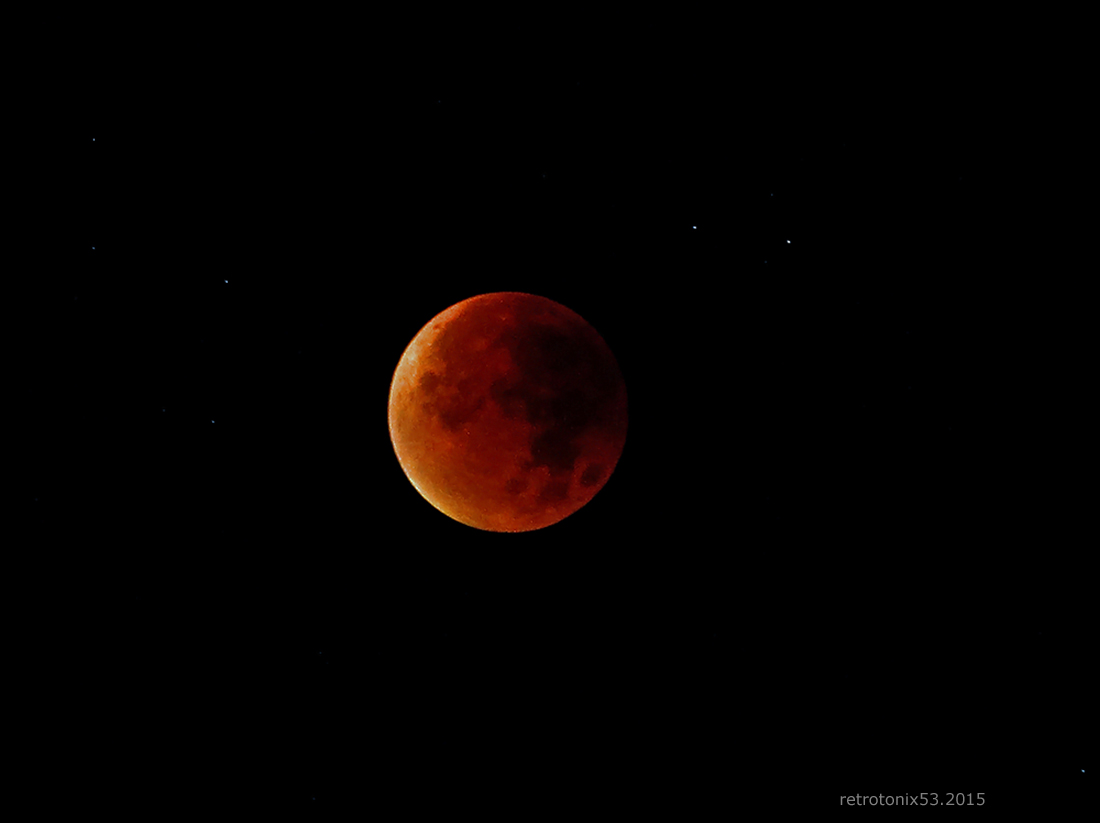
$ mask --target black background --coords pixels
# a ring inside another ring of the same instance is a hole
[[[991,172],[996,101],[977,107],[964,79],[942,87],[921,72],[792,69],[786,59],[672,66],[654,58],[598,67],[564,56],[533,72],[441,62],[397,72],[365,71],[337,46],[286,55],[262,75],[247,67],[167,69],[128,79],[127,110],[88,141],[90,241],[71,283],[60,278],[38,302],[27,408],[34,455],[20,493],[34,524],[33,544],[81,608],[66,637],[84,685],[67,705],[90,758],[103,738],[123,743],[125,772],[142,796],[239,797],[249,803],[410,804],[519,803],[517,807],[668,808],[807,797],[833,805],[838,794],[983,792],[991,809],[1082,777],[1083,636],[1068,582],[1082,576],[1078,551],[1048,497],[1056,449],[1038,436],[1030,402],[1051,380],[1017,310],[1023,290],[988,249],[1012,243],[1013,192]],[[484,533],[451,521],[420,498],[401,472],[385,427],[389,382],[404,347],[427,321],[457,301],[488,291],[526,291],[556,300],[587,318],[613,349],[628,385],[631,429],[616,473],[589,505],[553,527],[525,534]]]

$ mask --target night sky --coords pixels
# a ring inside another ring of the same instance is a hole
[[[803,84],[792,99],[782,72],[746,96],[658,68],[596,71],[564,60],[535,74],[423,70],[351,103],[352,79],[318,84],[325,60],[274,75],[248,95],[165,73],[151,91],[132,79],[142,115],[100,120],[87,141],[89,247],[37,302],[36,389],[27,398],[35,458],[15,485],[40,552],[82,605],[67,640],[80,697],[68,709],[90,759],[101,740],[121,741],[118,794],[273,805],[335,804],[365,813],[395,797],[411,809],[516,808],[646,809],[678,819],[772,795],[809,808],[836,806],[839,795],[966,793],[999,810],[1090,777],[1082,721],[1087,646],[1067,582],[1083,576],[1079,558],[1030,489],[1048,455],[1021,433],[1013,394],[1038,367],[995,317],[984,241],[993,222],[982,139],[962,96],[904,112]],[[524,534],[485,533],[451,521],[421,498],[403,474],[387,435],[389,381],[404,349],[422,325],[455,302],[489,291],[529,291],[573,308],[599,331],[616,355],[629,391],[630,431],[616,472],[589,505],[554,526]]]

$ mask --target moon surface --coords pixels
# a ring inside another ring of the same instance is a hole
[[[431,505],[454,520],[479,529],[497,532],[527,532],[555,524],[588,503],[609,479],[621,455],[627,432],[627,399],[625,385],[614,355],[597,331],[575,312],[549,299],[521,292],[499,292],[472,297],[448,308],[425,325],[404,351],[393,377],[388,404],[389,432],[399,463],[414,487]]]

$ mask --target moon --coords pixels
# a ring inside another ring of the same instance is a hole
[[[407,346],[393,375],[388,406],[389,433],[400,465],[413,486],[427,502],[452,519],[478,529],[496,532],[527,532],[555,524],[587,504],[608,481],[622,453],[627,433],[627,398],[625,384],[613,353],[598,332],[575,312],[547,298],[519,292],[498,292],[472,297],[449,307],[424,326]]]

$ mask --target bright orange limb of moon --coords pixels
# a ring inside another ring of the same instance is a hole
[[[431,320],[413,339],[399,361],[391,387],[388,410],[390,436],[400,465],[417,491],[435,508],[457,521],[486,531],[524,532],[552,525],[581,508],[604,486],[621,456],[627,432],[627,393],[617,362],[602,337],[580,315],[548,299],[516,291],[480,295],[455,304]]]

